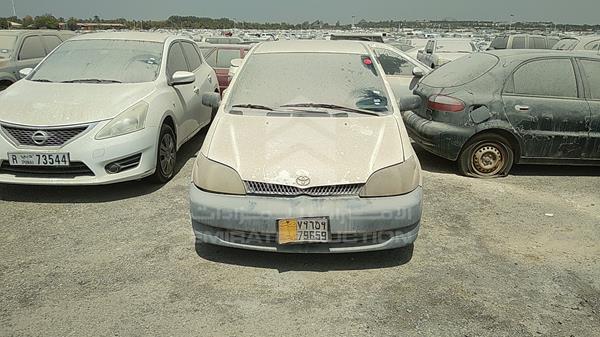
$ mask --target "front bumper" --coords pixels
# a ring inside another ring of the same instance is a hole
[[[403,111],[402,116],[409,136],[417,143],[426,150],[438,156],[454,161],[456,161],[465,143],[474,135],[475,131],[473,128],[461,127],[426,119],[411,111]]]
[[[99,185],[139,179],[153,174],[156,166],[156,150],[158,135],[158,128],[148,127],[139,131],[124,135],[102,140],[94,139],[96,133],[109,122],[102,122],[94,125],[74,139],[59,147],[31,146],[18,146],[5,132],[0,132],[0,183],[15,184],[46,185]],[[71,163],[75,163],[87,173],[70,173],[68,167],[63,171],[56,169],[46,172],[15,172],[13,168],[7,169],[8,161],[8,153],[68,153]],[[105,170],[107,164],[135,155],[141,155],[138,165],[115,174],[110,174]]]
[[[293,198],[254,196],[250,195],[239,196],[216,194],[203,191],[192,184],[190,189],[191,215],[194,232],[198,241],[206,243],[237,248],[275,252],[296,253],[343,253],[382,250],[403,247],[411,244],[416,240],[420,225],[422,210],[422,187],[418,188],[412,192],[401,196],[376,198],[342,197],[297,197]],[[287,218],[316,217],[329,216],[332,242],[315,244],[279,245],[277,241],[277,220]]]

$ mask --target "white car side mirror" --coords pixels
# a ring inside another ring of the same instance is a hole
[[[425,75],[423,70],[422,69],[418,67],[414,67],[412,71],[413,76],[419,78],[423,77]]]
[[[19,74],[21,78],[24,78],[30,75],[33,70],[33,68],[26,68],[19,70]]]
[[[195,82],[196,78],[195,74],[191,72],[185,71],[176,71],[172,76],[170,83],[170,85],[174,86],[181,85],[190,84]]]

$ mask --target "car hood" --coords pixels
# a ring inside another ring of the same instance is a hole
[[[211,140],[207,155],[212,160],[222,163],[235,169],[243,180],[288,185],[296,185],[296,179],[300,176],[310,177],[310,184],[304,187],[345,184],[365,183],[373,172],[404,161],[402,142],[397,122],[393,116],[336,118],[320,117],[279,117],[239,116],[227,114],[220,118]]]
[[[0,95],[0,121],[23,125],[46,126],[55,126],[87,123],[111,119],[132,105],[143,99],[155,90],[155,83],[127,84],[93,84],[43,83],[21,80],[4,91]]]

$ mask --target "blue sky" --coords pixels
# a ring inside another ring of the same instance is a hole
[[[215,17],[226,17],[249,21],[277,21],[299,22],[319,19],[334,23],[337,19],[344,23],[350,23],[353,17],[375,20],[400,19],[442,19],[446,18],[474,20],[478,19],[504,21],[510,21],[510,14],[514,14],[517,21],[552,21],[560,23],[579,23],[600,24],[600,0],[414,0],[272,0],[92,0],[15,0],[18,16],[50,13],[58,17],[92,17],[96,15],[104,18],[163,19],[171,15],[189,15]],[[12,15],[11,0],[0,0],[0,17]]]

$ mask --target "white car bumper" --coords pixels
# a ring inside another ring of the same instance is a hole
[[[101,140],[93,139],[97,133],[108,122],[101,122],[91,126],[86,130],[61,146],[50,146],[20,145],[3,127],[0,133],[0,183],[42,185],[99,185],[139,179],[153,174],[155,169],[158,128],[148,128],[125,135]],[[71,165],[67,167],[22,167],[10,165],[8,153],[68,153]],[[106,165],[124,159],[129,159],[130,167],[119,172],[111,174],[106,169]]]

